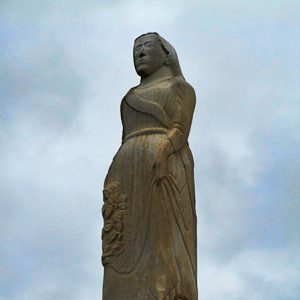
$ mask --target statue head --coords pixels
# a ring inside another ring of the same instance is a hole
[[[147,76],[164,66],[168,68],[173,76],[179,76],[183,77],[180,67],[176,51],[172,45],[163,38],[156,32],[150,32],[140,36],[135,39],[133,52],[134,62],[135,68],[137,73],[142,77]]]

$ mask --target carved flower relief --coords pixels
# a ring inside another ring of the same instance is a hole
[[[123,251],[123,221],[127,206],[127,196],[120,193],[120,187],[119,183],[114,181],[107,184],[103,192],[104,203],[102,208],[102,212],[104,220],[104,226],[102,232],[103,248],[103,252],[102,259],[104,265],[108,257],[115,256],[119,256]]]

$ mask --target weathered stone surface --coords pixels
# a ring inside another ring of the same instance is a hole
[[[103,248],[102,260],[104,268],[103,300],[187,299],[197,300],[196,257],[196,221],[193,164],[193,158],[188,143],[188,138],[195,105],[195,94],[191,85],[186,82],[182,74],[175,49],[164,39],[156,33],[149,33],[139,37],[135,40],[133,53],[135,68],[142,81],[139,85],[130,89],[123,99],[121,105],[121,113],[123,128],[122,145],[115,156],[107,174],[104,185],[104,202],[103,209],[104,227],[102,232]]]

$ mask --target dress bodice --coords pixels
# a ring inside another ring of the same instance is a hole
[[[174,96],[171,89],[169,80],[156,84],[142,88],[137,87],[130,90],[123,100],[121,108],[123,128],[124,134],[125,136],[141,129],[153,127],[159,127],[168,128],[170,125],[170,118],[172,113],[171,98]],[[160,118],[160,114],[164,115],[164,121]]]
[[[194,107],[194,92],[191,86],[182,79],[172,78],[144,87],[138,87],[132,88],[122,100],[121,111],[123,130],[123,139],[134,132],[142,129],[155,127],[158,128],[163,128],[168,130],[177,129],[186,141],[187,139],[192,119]]]

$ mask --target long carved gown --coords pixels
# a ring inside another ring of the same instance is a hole
[[[102,260],[104,267],[103,300],[185,299],[197,300],[196,263],[196,222],[193,165],[193,158],[187,142],[195,104],[195,96],[193,88],[181,78],[171,78],[147,87],[133,87],[122,100],[121,109],[123,128],[123,135],[122,144],[114,158],[105,180],[104,189],[104,203],[102,211],[104,219],[104,227],[102,232],[103,246],[103,253]],[[159,185],[155,179],[154,164],[158,153],[159,147],[166,139],[170,140],[174,151],[168,158],[168,175],[163,178]]]

